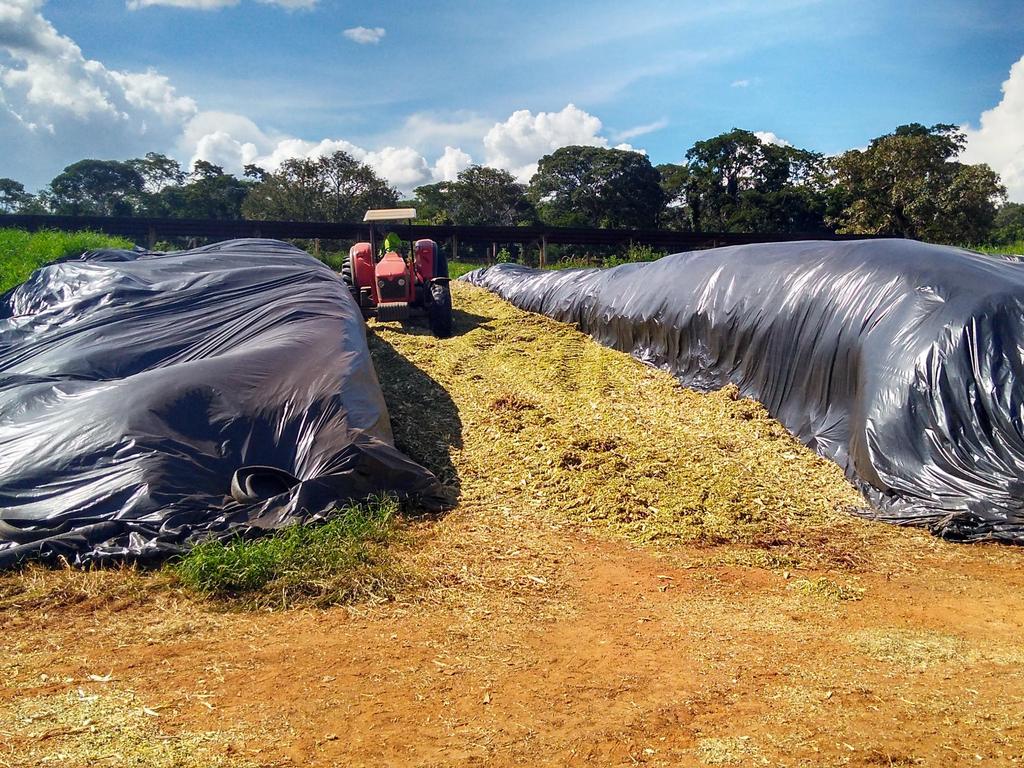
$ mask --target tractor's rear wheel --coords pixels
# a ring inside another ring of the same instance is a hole
[[[430,298],[425,307],[429,325],[433,335],[439,338],[446,338],[451,336],[453,332],[453,314],[450,287],[447,280],[439,280],[428,285]]]

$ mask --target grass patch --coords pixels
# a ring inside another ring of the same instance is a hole
[[[449,261],[448,264],[450,278],[454,280],[469,272],[487,265],[481,264],[457,261]]]
[[[407,578],[396,565],[388,550],[388,545],[396,536],[397,502],[388,496],[343,509],[323,524],[294,525],[273,534],[250,540],[209,541],[201,543],[169,567],[185,589],[204,597],[230,599],[248,607],[263,608],[286,608],[303,605],[319,607],[356,602],[378,602],[390,599]]]
[[[129,240],[88,231],[70,232],[47,230],[32,233],[16,229],[0,229],[0,294],[25,281],[35,269],[47,263],[66,256],[80,254],[89,250],[101,248],[131,248],[135,246]]]
[[[969,642],[953,635],[931,630],[914,630],[894,628],[866,629],[848,636],[847,640],[866,655],[874,659],[909,668],[925,668],[939,664],[964,665],[991,664],[1016,668],[1024,663],[1024,654],[1019,646],[975,640]]]
[[[970,246],[970,249],[993,255],[1012,256],[1024,256],[1024,240],[1020,240],[1015,242],[1001,245],[990,245]]]
[[[323,524],[296,525],[257,538],[202,542],[185,555],[154,571],[128,566],[117,568],[48,567],[34,562],[0,576],[0,613],[77,608],[93,611],[103,608],[119,608],[153,602],[166,594],[170,599],[211,600],[245,609],[282,609],[304,606],[318,607],[389,600],[412,580],[408,572],[396,562],[389,547],[398,538],[398,501],[386,496],[340,510]]]
[[[349,257],[349,253],[340,251],[322,251],[317,258],[336,272],[340,272],[343,267],[347,262]],[[313,255],[316,256],[312,251],[308,251]]]
[[[590,258],[568,258],[547,263],[543,269],[550,270],[601,267],[612,267],[628,263],[647,262],[654,261],[665,256],[667,252],[656,250],[644,245],[632,245],[623,252],[606,256]],[[473,270],[488,266],[488,264],[453,261],[449,261],[449,274],[452,279],[456,279]]]

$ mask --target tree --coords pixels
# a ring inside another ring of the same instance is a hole
[[[454,223],[451,216],[449,197],[453,182],[444,181],[417,187],[414,191],[414,197],[410,205],[416,208],[418,222],[433,225],[446,225]]]
[[[415,202],[419,219],[435,224],[514,226],[533,222],[535,212],[526,196],[526,186],[516,182],[511,174],[503,170],[475,165],[460,171],[456,180],[421,186],[415,190]]]
[[[821,154],[793,147],[767,143],[750,131],[735,128],[730,131],[696,143],[686,152],[686,163],[659,166],[663,188],[667,197],[666,222],[678,228],[708,231],[744,232],[758,231],[775,232],[813,231],[822,228],[827,201],[827,167]]]
[[[452,221],[457,224],[512,226],[532,222],[535,213],[526,195],[526,185],[517,182],[509,172],[479,165],[473,165],[459,172],[456,183],[452,184],[450,201]]]
[[[1005,245],[1024,242],[1024,204],[1009,202],[1000,207],[994,218],[991,235],[991,242],[998,245]]]
[[[202,159],[197,159],[193,164],[190,178],[194,181],[215,178],[225,175],[222,167]]]
[[[312,159],[291,159],[284,162],[277,171],[265,175],[262,180],[255,184],[244,201],[242,211],[246,218],[255,219],[344,222],[361,220],[367,208],[393,207],[398,201],[397,191],[380,178],[371,168],[341,150],[331,155]]]
[[[0,212],[7,214],[21,212],[31,205],[35,198],[32,194],[26,191],[24,185],[12,179],[4,177],[0,179]]]
[[[140,172],[128,162],[86,159],[67,166],[62,173],[53,179],[43,195],[50,210],[55,214],[76,215],[131,216],[142,201],[145,181]]]
[[[837,191],[841,206],[833,221],[842,233],[890,234],[937,242],[980,242],[986,238],[996,214],[997,204],[1007,196],[996,174],[986,165],[965,165],[954,160],[967,143],[964,133],[954,125],[940,124],[929,127],[915,123],[898,127],[893,133],[874,139],[866,150],[849,150],[834,161]]]
[[[764,145],[756,135],[749,131],[738,129],[695,143],[686,153],[686,160],[701,199],[699,223],[702,229],[725,230],[730,210],[738,206],[740,191],[753,188],[762,175],[766,160],[763,150]]]
[[[531,180],[528,193],[541,219],[547,223],[560,226],[575,226],[648,228],[656,226],[664,201],[659,175],[645,155],[636,152],[588,146],[567,146],[541,158],[536,173]]]
[[[187,184],[166,186],[156,195],[151,198],[150,212],[154,214],[182,218],[217,219],[242,219],[242,205],[254,184],[224,172],[221,167],[203,160],[196,160]]]
[[[254,164],[246,164],[243,170],[243,174],[245,178],[258,182],[263,181],[267,178],[268,172],[261,167]]]
[[[687,164],[662,164],[655,167],[661,178],[660,184],[664,193],[665,206],[660,218],[661,225],[667,228],[684,231],[698,230],[700,226],[701,204],[700,187],[694,174]]]
[[[147,152],[144,158],[137,158],[127,161],[143,178],[146,192],[150,194],[158,193],[168,186],[183,184],[186,176],[179,163],[175,160],[161,153]]]

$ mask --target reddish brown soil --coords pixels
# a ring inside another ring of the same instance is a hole
[[[14,681],[69,678],[91,690],[113,685],[134,691],[162,716],[167,731],[232,731],[226,751],[259,765],[706,765],[996,765],[1024,761],[1024,679],[1021,674],[1024,578],[1021,551],[998,547],[955,547],[896,530],[924,547],[917,561],[895,563],[892,573],[832,574],[837,583],[855,583],[865,590],[861,600],[838,600],[791,588],[804,575],[707,564],[706,551],[684,550],[662,555],[574,532],[549,530],[510,544],[509,558],[530,567],[454,602],[441,590],[428,590],[415,602],[363,609],[259,614],[219,612],[166,599],[125,608],[80,606],[41,616],[31,611],[8,618],[3,637],[6,652],[22,658]],[[111,683],[87,682],[87,675],[110,671]],[[457,529],[468,523],[456,515],[437,525]],[[34,684],[33,696],[69,686]],[[12,686],[3,691],[4,702],[26,691]]]

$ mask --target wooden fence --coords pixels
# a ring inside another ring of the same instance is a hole
[[[867,236],[838,235],[826,232],[800,233],[741,233],[689,232],[653,229],[614,229],[525,226],[520,227],[400,224],[391,228],[408,239],[429,238],[448,246],[449,259],[457,260],[460,244],[486,245],[492,258],[497,255],[499,246],[518,245],[525,255],[527,249],[538,248],[540,265],[545,264],[547,245],[582,245],[624,247],[635,244],[673,252],[721,246],[780,241],[861,239]],[[360,222],[346,223],[165,218],[34,215],[0,215],[0,226],[24,229],[92,230],[126,237],[149,247],[161,240],[173,238],[200,238],[211,241],[253,237],[285,239],[331,240],[352,241],[369,239],[368,225]]]

